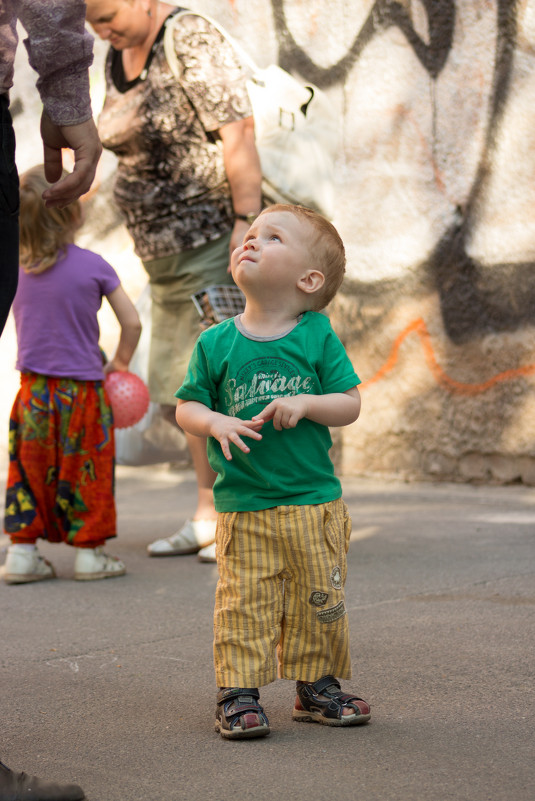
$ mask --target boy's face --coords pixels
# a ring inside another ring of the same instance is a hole
[[[311,256],[309,250],[309,242],[313,236],[312,228],[306,220],[301,220],[290,212],[266,211],[261,214],[253,224],[245,236],[243,244],[234,250],[231,257],[231,270],[235,282],[245,294],[277,291],[283,294],[286,290],[295,289],[298,281],[311,266]]]

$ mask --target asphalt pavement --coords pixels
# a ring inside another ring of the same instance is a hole
[[[212,667],[212,608],[218,569],[191,556],[157,559],[146,556],[146,544],[171,533],[194,511],[195,485],[191,471],[121,467],[116,475],[120,534],[106,549],[126,561],[126,577],[96,582],[74,582],[72,552],[67,545],[42,544],[41,552],[55,564],[58,580],[11,587],[0,581],[0,757],[11,767],[47,778],[81,783],[89,801],[350,801],[530,801],[534,796],[535,488],[413,484],[361,479],[344,479],[344,496],[354,520],[346,592],[352,646],[353,680],[344,684],[372,703],[372,722],[366,726],[343,729],[291,722],[294,685],[282,680],[262,689],[262,699],[273,730],[269,738],[229,743],[214,732],[215,686]],[[7,547],[7,538],[0,536],[0,549]]]

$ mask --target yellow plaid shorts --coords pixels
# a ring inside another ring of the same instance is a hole
[[[226,513],[219,514],[216,538],[219,574],[214,615],[214,656],[216,679],[218,687],[258,687],[272,682],[277,677],[312,682],[327,674],[346,680],[351,677],[348,627],[344,593],[351,522],[345,503],[340,499],[326,504],[281,506],[259,511]]]

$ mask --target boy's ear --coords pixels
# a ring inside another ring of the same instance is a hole
[[[312,269],[306,271],[297,282],[297,288],[306,293],[315,293],[325,284],[325,275],[319,270]]]

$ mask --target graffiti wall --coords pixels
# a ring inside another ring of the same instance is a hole
[[[262,66],[274,62],[322,88],[331,100],[333,116],[339,121],[340,143],[336,171],[336,224],[346,243],[348,263],[347,279],[331,311],[333,323],[347,347],[362,381],[363,410],[359,422],[337,433],[335,454],[343,472],[439,480],[535,483],[535,0],[197,0],[188,6],[218,18]],[[120,220],[103,210],[114,164],[105,159],[92,211],[99,226],[87,226],[82,244],[102,252],[126,275],[141,276],[120,226]],[[94,106],[98,112],[105,47],[98,43],[93,71]]]
[[[535,482],[535,2],[500,0],[271,0],[269,4],[269,29],[274,31],[278,63],[326,90],[340,119],[341,145],[337,174],[337,225],[347,245],[349,275],[331,314],[362,378],[362,418],[339,436],[339,457],[344,471],[442,479]],[[229,3],[237,28],[247,24],[245,11],[255,3]]]

